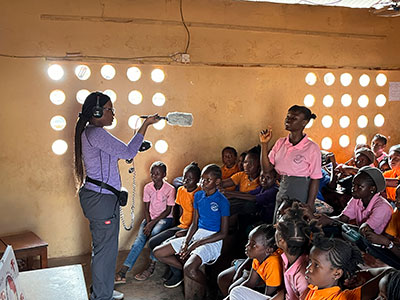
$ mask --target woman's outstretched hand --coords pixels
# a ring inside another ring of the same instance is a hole
[[[259,134],[259,138],[261,143],[267,143],[271,140],[272,136],[272,130],[271,126],[268,126],[268,128],[264,130],[262,130]]]
[[[156,114],[150,115],[145,119],[144,124],[150,125],[156,123],[161,119],[159,115],[158,114],[157,112]]]

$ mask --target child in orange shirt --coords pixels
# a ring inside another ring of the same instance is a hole
[[[228,292],[236,293],[240,293],[240,289],[232,289],[239,286],[252,289],[261,286],[265,286],[265,295],[272,295],[281,284],[283,279],[282,268],[282,264],[280,255],[275,244],[275,230],[272,225],[263,224],[255,228],[249,233],[248,242],[245,248],[245,252],[248,257],[237,269],[233,266],[220,273],[218,277],[218,285],[224,297],[228,295]]]
[[[239,166],[237,162],[237,152],[235,148],[231,147],[227,146],[229,147],[225,147],[222,151],[222,158],[223,166],[221,167],[222,175],[222,179],[226,179],[231,177],[234,174],[240,171]]]
[[[309,261],[305,274],[310,288],[305,300],[360,300],[375,299],[378,295],[379,290],[378,288],[379,280],[390,271],[390,268],[381,268],[368,270],[369,275],[375,276],[373,279],[368,281],[363,285],[351,290],[342,290],[345,280],[348,280],[355,275],[359,264],[363,263],[361,252],[349,242],[335,238],[327,238],[319,234],[315,234],[313,240],[314,247],[310,250]]]

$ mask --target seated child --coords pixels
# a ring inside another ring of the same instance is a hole
[[[201,171],[197,163],[193,162],[185,167],[183,174],[183,186],[179,187],[177,193],[175,203],[179,205],[180,213],[180,225],[167,229],[150,238],[148,245],[152,252],[155,247],[161,244],[168,239],[174,236],[179,237],[185,236],[192,222],[194,209],[193,206],[194,198],[194,194],[201,189],[198,185],[200,178]],[[172,275],[168,267],[165,277],[167,279]]]
[[[164,263],[170,265],[173,275],[165,282],[164,286],[170,288],[180,285],[184,277],[185,285],[185,299],[193,299],[195,294],[200,299],[203,297],[206,289],[206,276],[200,269],[201,265],[213,262],[219,258],[222,247],[222,241],[226,236],[228,232],[229,202],[217,189],[217,185],[221,183],[221,170],[217,165],[211,164],[203,168],[200,182],[202,190],[197,192],[194,197],[194,209],[193,220],[186,236],[170,240],[168,243],[159,246],[155,248],[154,253],[155,257]],[[201,288],[195,288],[196,284]]]
[[[280,251],[277,251],[274,237],[275,231],[272,225],[263,224],[253,229],[249,234],[249,238],[245,248],[245,252],[248,257],[244,263],[240,266],[238,270],[234,266],[220,273],[218,277],[218,284],[224,297],[235,287],[239,286],[253,289],[261,286],[265,288],[265,295],[272,295],[280,286],[282,282],[282,264],[280,255]],[[250,273],[246,266],[247,265],[251,265]]]
[[[244,194],[256,189],[259,185],[260,163],[259,155],[254,152],[248,152],[245,158],[243,166],[244,166],[244,171],[236,173],[229,178],[222,181],[222,187],[223,189],[236,186],[239,186],[239,193],[231,192],[227,191],[227,198],[230,199],[231,207],[231,213],[232,215],[240,213],[241,214],[250,214],[255,212],[255,205],[251,204],[245,199],[247,195]]]
[[[385,157],[379,162],[378,167],[382,172],[385,172],[391,170],[389,163],[389,157],[387,156]]]
[[[355,149],[354,147],[353,155],[349,160],[344,163],[344,165],[351,166],[355,166],[355,155],[357,150],[361,148],[366,148],[370,149],[370,145],[366,144],[356,144]]]
[[[394,146],[392,146],[389,151],[389,164],[391,168],[391,170],[384,172],[384,176],[386,179],[386,191],[387,199],[390,200],[394,201],[396,196],[395,195],[395,187],[400,184],[400,144]]]
[[[150,170],[151,182],[145,185],[143,194],[144,210],[145,218],[141,224],[135,241],[128,255],[121,268],[115,275],[115,283],[126,283],[126,273],[131,270],[149,238],[170,227],[173,221],[172,214],[172,208],[175,204],[175,188],[170,184],[164,180],[167,170],[166,165],[159,161],[152,164]],[[141,273],[136,275],[135,279],[140,280],[144,280],[151,276],[154,271],[156,260],[151,253],[151,262],[148,268]]]
[[[396,207],[391,217],[390,221],[385,230],[382,234],[376,234],[373,230],[368,230],[364,231],[364,235],[369,242],[375,245],[368,245],[369,253],[389,265],[396,268],[400,268],[400,184],[396,189]]]
[[[385,153],[385,149],[387,144],[387,139],[384,135],[378,134],[376,134],[373,138],[371,142],[371,148],[375,155],[375,160],[376,158],[375,165],[377,168],[378,166],[378,165],[386,156],[387,158],[387,153]]]
[[[238,172],[239,172],[239,166],[237,162],[237,151],[232,147],[225,147],[222,151],[222,159],[223,165],[221,168],[222,174],[222,178],[223,180],[229,178],[234,174]]]
[[[238,159],[238,163],[239,171],[244,171],[243,163],[246,155],[247,155],[247,152],[242,152],[239,157]]]
[[[368,270],[374,278],[361,286],[351,290],[342,290],[345,282],[355,275],[359,264],[363,263],[361,252],[354,246],[350,243],[336,238],[326,238],[317,234],[313,237],[313,246],[309,254],[310,261],[305,272],[307,281],[309,282],[309,291],[305,299],[308,300],[322,300],[326,299],[335,300],[349,300],[374,299],[378,296],[379,290],[378,286],[380,279],[391,270],[387,268],[383,268]]]
[[[374,167],[373,162],[374,164],[375,158],[374,154],[371,149],[365,148],[359,148],[355,153],[355,166],[339,165],[334,172],[335,176],[338,174],[337,179],[337,183],[339,184],[346,194],[351,195],[352,183],[355,173],[356,175],[359,169],[365,166],[369,166]]]
[[[381,300],[387,299],[389,300],[400,299],[400,270],[391,270],[383,277],[382,278],[379,283],[379,299],[383,299]]]
[[[392,209],[389,203],[378,194],[385,188],[385,180],[380,170],[374,167],[367,166],[360,169],[353,180],[353,188],[352,197],[346,207],[339,216],[333,217],[329,217],[323,214],[317,216],[320,224],[324,226],[329,225],[345,223],[349,223],[353,219],[358,227],[356,229],[360,228],[361,232],[366,230],[371,229],[377,234],[381,234],[390,220],[392,212]]]

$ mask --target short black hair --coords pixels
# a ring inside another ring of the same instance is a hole
[[[238,154],[237,153],[236,149],[230,146],[228,146],[224,148],[223,149],[221,153],[223,155],[225,151],[229,151],[233,153],[236,158]]]
[[[222,179],[222,173],[221,169],[218,165],[214,164],[210,164],[206,166],[202,169],[201,175],[208,173],[210,173],[218,179]]]
[[[381,134],[377,133],[378,134],[375,134],[372,140],[376,139],[377,140],[381,140],[386,146],[387,142],[387,137]]]
[[[316,115],[312,113],[310,109],[304,106],[294,105],[293,106],[289,108],[288,112],[291,111],[293,111],[301,113],[304,115],[304,119],[309,121],[311,119],[316,119]]]
[[[161,161],[157,161],[153,163],[150,168],[150,172],[154,167],[157,167],[161,169],[165,174],[167,173],[167,169],[166,165],[162,162]]]
[[[188,172],[192,172],[195,177],[197,177],[196,178],[198,182],[201,176],[201,171],[199,167],[197,162],[192,162],[184,168],[184,173]]]

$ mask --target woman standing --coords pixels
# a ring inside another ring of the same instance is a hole
[[[303,132],[310,119],[315,119],[316,115],[311,113],[309,109],[303,106],[295,105],[289,108],[285,121],[285,128],[290,134],[286,137],[278,139],[268,155],[268,144],[272,137],[272,132],[271,127],[260,132],[260,140],[262,148],[261,155],[261,160],[262,170],[265,172],[274,168],[282,177],[279,190],[276,201],[274,217],[274,221],[276,221],[277,210],[285,198],[296,199],[308,205],[311,210],[314,211],[314,203],[318,192],[319,184],[319,179],[322,178],[321,165],[321,153],[318,145],[309,139],[307,135]]]
[[[79,196],[82,209],[85,216],[89,221],[92,238],[92,283],[90,300],[101,300],[122,299],[124,294],[113,291],[114,285],[114,275],[118,250],[119,218],[119,204],[117,196],[103,186],[99,186],[88,181],[88,177],[107,184],[119,191],[121,187],[121,182],[118,165],[118,159],[131,159],[136,155],[143,141],[144,135],[149,125],[156,123],[159,119],[157,114],[151,116],[146,119],[137,133],[127,145],[102,128],[112,124],[115,112],[110,97],[100,92],[93,92],[85,100],[75,128],[75,174],[79,191]],[[84,181],[84,173],[87,175]]]

